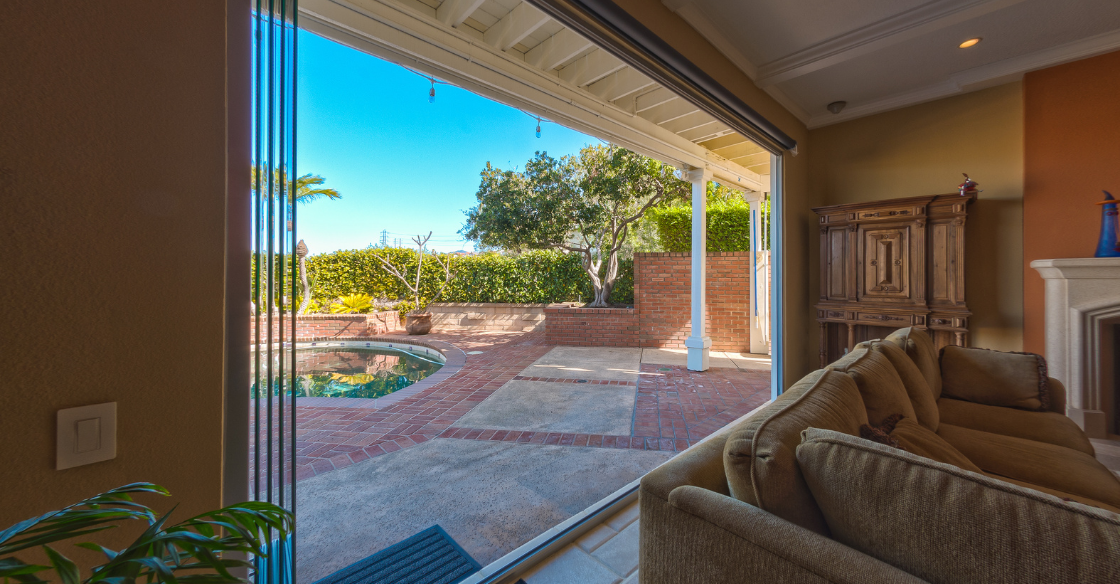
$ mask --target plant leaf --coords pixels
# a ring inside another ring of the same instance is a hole
[[[64,584],[79,584],[81,579],[79,571],[75,563],[64,556],[49,546],[42,546],[48,557],[55,571]]]

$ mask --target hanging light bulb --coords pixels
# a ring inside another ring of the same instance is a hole
[[[435,83],[434,78],[431,82],[431,87],[429,93],[428,101],[430,104],[434,104],[436,98]]]
[[[541,138],[541,133],[540,118],[537,118],[537,122],[538,122],[535,130],[535,134],[536,138]]]

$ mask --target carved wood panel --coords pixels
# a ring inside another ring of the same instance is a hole
[[[905,299],[910,296],[909,275],[909,243],[908,230],[904,228],[861,228],[862,235],[863,261],[861,295],[865,298],[882,298]]]

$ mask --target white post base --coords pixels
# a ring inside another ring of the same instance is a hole
[[[693,337],[688,337],[685,342],[687,349],[687,369],[694,371],[705,371],[709,369],[710,348],[712,343],[710,337],[697,338]]]

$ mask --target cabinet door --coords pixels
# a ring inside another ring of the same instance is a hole
[[[862,261],[861,272],[862,279],[861,286],[862,297],[867,299],[894,300],[904,300],[910,298],[910,262],[908,230],[904,227],[882,228],[861,228]]]
[[[849,285],[849,268],[848,231],[845,226],[827,228],[822,234],[822,259],[824,266],[822,277],[823,298],[828,300],[843,301],[848,299]]]

